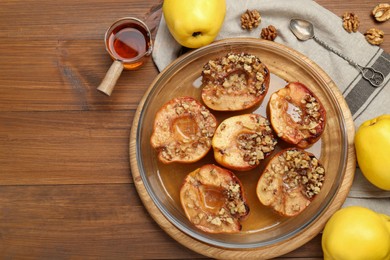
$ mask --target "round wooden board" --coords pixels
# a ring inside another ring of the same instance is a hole
[[[264,48],[277,48],[289,53],[287,54],[314,70],[324,80],[331,90],[336,98],[342,111],[345,122],[347,141],[347,158],[344,176],[341,184],[329,206],[325,209],[317,221],[313,223],[294,236],[280,242],[265,247],[245,249],[233,249],[216,247],[197,240],[184,233],[171,223],[161,212],[154,203],[146,189],[140,174],[137,158],[137,151],[136,144],[137,132],[141,111],[148,96],[159,76],[153,82],[141,101],[134,117],[130,137],[130,161],[132,174],[135,185],[139,195],[145,207],[156,222],[160,225],[162,229],[177,241],[191,250],[209,257],[221,259],[245,259],[249,258],[266,259],[277,257],[287,253],[301,246],[310,240],[322,230],[327,221],[343,204],[350,190],[352,183],[356,166],[356,160],[353,142],[355,130],[351,113],[341,93],[335,84],[325,72],[312,61],[303,55],[283,45],[268,41],[261,41],[254,39],[241,38],[239,39],[228,39],[216,42],[212,45],[225,45],[231,42],[237,44],[237,40],[243,44],[255,44],[264,46]],[[283,73],[288,74],[290,69],[294,70],[293,66],[285,66]],[[160,75],[163,73],[184,57],[180,58],[168,66]]]

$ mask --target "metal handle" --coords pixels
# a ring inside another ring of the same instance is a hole
[[[364,79],[368,80],[374,87],[380,87],[384,81],[385,78],[383,74],[380,72],[370,67],[363,67],[359,65],[357,65],[359,70],[362,75]]]
[[[358,69],[360,73],[365,80],[369,81],[372,86],[376,88],[381,86],[384,81],[385,77],[384,76],[381,72],[374,69],[370,67],[364,67],[358,64],[354,61],[329,45],[317,37],[313,35],[313,39],[318,43],[327,49],[331,51],[340,57],[345,60],[350,64]]]

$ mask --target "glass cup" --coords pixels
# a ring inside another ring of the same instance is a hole
[[[142,66],[152,52],[153,47],[150,30],[144,22],[134,17],[125,17],[114,22],[107,30],[104,38],[106,50],[113,60],[113,62],[106,74],[103,80],[97,89],[107,95],[110,96],[120,75],[124,69],[129,70],[135,70]]]

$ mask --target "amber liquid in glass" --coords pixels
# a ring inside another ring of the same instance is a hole
[[[124,61],[124,67],[128,69],[133,69],[137,68],[142,65],[144,61],[143,56],[150,48],[150,36],[146,29],[140,25],[136,23],[128,22],[129,23],[122,24],[112,30],[110,34],[107,39],[108,42],[107,45],[114,59],[118,59]],[[141,58],[138,61],[137,58]],[[130,60],[136,60],[133,62]]]

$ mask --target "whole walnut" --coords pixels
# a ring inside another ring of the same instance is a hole
[[[348,12],[345,12],[343,16],[343,25],[344,29],[348,32],[357,32],[359,25],[360,24],[358,16],[356,14]]]
[[[379,4],[372,10],[372,14],[377,21],[380,22],[384,22],[390,19],[390,4],[384,3],[380,4]]]
[[[261,38],[267,40],[274,41],[274,40],[277,36],[277,32],[276,28],[272,25],[270,25],[267,27],[262,29],[261,34]]]
[[[254,28],[257,28],[261,21],[261,17],[260,13],[256,10],[247,10],[246,12],[242,14],[240,20],[242,29],[251,30]]]
[[[381,30],[375,28],[371,28],[364,34],[367,41],[371,44],[376,45],[380,45],[384,40],[384,32]]]

